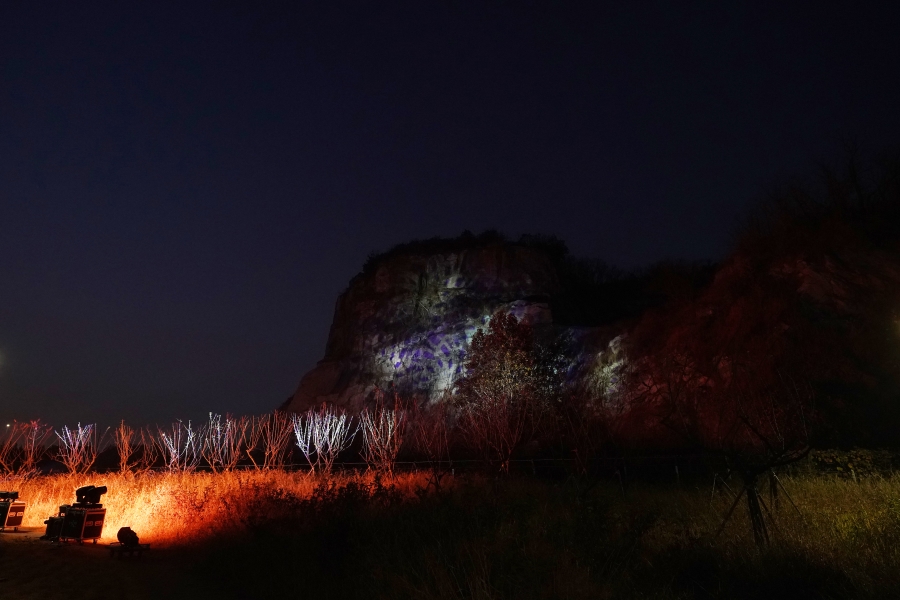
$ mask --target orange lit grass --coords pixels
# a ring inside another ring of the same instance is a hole
[[[225,473],[178,473],[57,475],[7,482],[6,486],[18,490],[27,504],[23,527],[44,528],[44,519],[57,513],[60,505],[74,502],[74,489],[86,485],[106,485],[110,490],[101,498],[107,513],[101,543],[113,542],[120,527],[128,526],[138,533],[142,542],[167,545],[199,541],[216,534],[239,532],[248,528],[249,508],[256,522],[290,516],[289,512],[297,510],[296,503],[258,501],[273,492],[303,500],[310,497],[317,485],[326,481],[325,476],[311,476],[306,472],[266,471],[236,471]],[[412,496],[417,487],[426,485],[425,474],[406,473],[396,475],[393,483],[402,494]],[[363,483],[371,483],[375,477],[371,474],[338,474],[329,476],[329,480],[341,485],[353,480]]]

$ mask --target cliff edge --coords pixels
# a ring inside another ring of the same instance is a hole
[[[374,385],[392,382],[405,392],[434,398],[450,385],[460,373],[469,342],[478,328],[484,326],[492,313],[503,309],[539,328],[553,326],[551,300],[561,289],[553,247],[505,241],[495,236],[463,237],[452,240],[438,240],[409,244],[370,260],[338,298],[324,358],[302,378],[296,391],[283,408],[297,412],[326,401],[357,411]]]

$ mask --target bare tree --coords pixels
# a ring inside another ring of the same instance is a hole
[[[407,410],[403,407],[403,403],[394,389],[390,408],[386,405],[384,392],[376,387],[375,394],[375,406],[371,409],[365,408],[360,415],[360,427],[363,433],[363,457],[369,466],[385,473],[392,477],[396,458],[402,446],[407,423]]]
[[[776,469],[804,458],[810,452],[810,432],[806,415],[812,407],[812,392],[805,386],[799,386],[784,381],[782,387],[754,393],[737,393],[728,401],[718,403],[715,417],[720,421],[718,446],[725,456],[730,470],[738,474],[744,484],[722,522],[721,530],[741,500],[742,495],[746,495],[749,516],[756,544],[761,547],[769,544],[769,534],[766,521],[774,518],[775,506],[768,506],[760,492],[763,483],[767,482],[773,503],[777,501],[779,488],[783,489],[776,474]]]
[[[126,473],[133,467],[132,460],[137,450],[136,440],[137,436],[136,430],[128,426],[123,419],[113,432],[114,440],[119,460],[119,469],[120,473]]]
[[[315,472],[316,466],[316,449],[314,440],[316,424],[316,413],[314,409],[310,408],[305,414],[292,414],[292,424],[297,445],[307,460],[312,471]]]
[[[441,481],[452,468],[449,451],[450,445],[451,423],[450,404],[451,400],[449,391],[445,393],[432,407],[419,406],[417,402],[412,403],[413,413],[411,417],[409,426],[412,432],[414,445],[417,451],[425,456],[430,468],[430,478],[428,484],[440,489]]]
[[[755,284],[735,298],[735,286],[729,286],[729,295],[717,302],[729,302],[728,318],[717,317],[718,310],[699,311],[691,304],[645,321],[643,332],[637,331],[647,342],[636,348],[642,356],[629,369],[632,422],[636,425],[657,423],[656,436],[673,435],[673,439],[721,456],[743,484],[726,514],[722,527],[727,523],[742,498],[746,497],[749,518],[755,543],[761,547],[770,543],[766,519],[772,511],[758,491],[767,478],[773,495],[780,486],[774,469],[802,459],[808,453],[811,436],[809,415],[816,415],[812,387],[792,383],[796,380],[802,381],[821,366],[808,364],[808,355],[799,349],[808,347],[804,323],[797,320],[789,306],[797,292],[763,281]],[[787,337],[782,319],[793,324],[790,331],[799,338]],[[738,279],[743,286],[749,277]],[[703,306],[717,306],[711,302]]]
[[[5,427],[4,437],[0,443],[0,468],[5,475],[11,475],[15,472],[15,468],[21,452],[17,444],[19,438],[22,432],[22,425],[17,422],[13,422]]]
[[[328,407],[324,405],[318,415],[318,424],[315,438],[316,452],[325,473],[331,473],[333,464],[340,452],[350,447],[360,426],[353,427],[353,417],[346,414],[344,410],[332,406]]]
[[[261,447],[263,432],[263,425],[268,418],[267,414],[263,415],[250,417],[246,439],[245,453],[252,463],[257,471],[260,467],[253,455],[254,451]]]
[[[161,451],[159,441],[154,433],[149,429],[142,428],[139,433],[140,437],[140,455],[134,467],[135,472],[146,473],[151,471],[156,464],[158,459],[161,455]]]
[[[334,462],[339,454],[350,446],[360,426],[354,428],[352,416],[347,415],[345,410],[323,403],[319,410],[312,408],[302,415],[294,415],[292,421],[294,433],[298,445],[310,464],[313,471],[319,471],[327,474],[331,473]]]
[[[53,433],[52,427],[41,422],[39,418],[22,424],[19,440],[21,441],[20,462],[17,474],[21,476],[31,476],[37,471],[37,464],[43,457],[47,449],[46,444]]]
[[[202,448],[202,455],[215,473],[219,470],[229,471],[234,469],[240,459],[246,436],[249,420],[245,417],[235,418],[229,415],[224,417],[210,412],[209,421],[205,429],[205,438]]]
[[[71,474],[87,473],[93,465],[98,454],[101,437],[98,432],[96,424],[89,424],[82,426],[79,422],[76,428],[70,429],[64,425],[61,431],[55,432],[59,442],[56,459],[64,465]]]
[[[283,411],[277,411],[261,416],[258,423],[264,455],[263,469],[279,469],[284,467],[290,445],[292,430],[292,424],[291,417]]]
[[[158,446],[167,469],[171,472],[190,472],[196,469],[202,457],[203,429],[194,429],[190,421],[185,424],[179,421],[171,425],[171,431],[159,430]]]

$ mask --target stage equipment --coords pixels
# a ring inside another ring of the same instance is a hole
[[[61,533],[64,516],[52,516],[43,522],[47,526],[44,535],[40,538],[44,540],[58,541]]]
[[[58,515],[50,517],[44,522],[47,526],[46,534],[41,538],[56,541],[76,540],[79,544],[91,539],[95,545],[101,536],[107,510],[99,502],[101,496],[107,492],[107,486],[95,486],[91,485],[76,489],[76,502],[71,505],[64,505],[60,506]]]
[[[130,527],[123,527],[118,530],[117,536],[118,542],[114,542],[108,545],[111,557],[117,556],[121,558],[126,555],[140,557],[144,551],[149,551],[151,544],[141,544],[137,535]]]
[[[18,501],[19,493],[16,491],[0,491],[0,531],[10,528],[17,531],[23,520],[26,504],[24,501]]]
[[[121,527],[117,533],[117,539],[123,546],[130,547],[135,547],[139,545],[139,536],[129,527]]]
[[[94,505],[99,504],[101,496],[109,490],[106,486],[97,486],[89,485],[76,489],[76,506],[80,504],[87,504]]]

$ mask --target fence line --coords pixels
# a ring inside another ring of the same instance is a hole
[[[626,476],[629,467],[635,471],[663,467],[671,467],[675,477],[680,478],[681,474],[696,473],[698,469],[689,467],[703,466],[705,470],[723,464],[722,458],[708,454],[683,454],[681,455],[640,455],[620,457],[599,457],[581,460],[573,458],[522,458],[509,460],[510,466],[531,467],[532,472],[556,468],[589,466],[591,470],[607,468],[616,470],[620,467]],[[479,468],[486,464],[485,459],[476,459],[426,460],[401,460],[394,463],[397,468],[409,468],[413,470],[424,470],[438,466],[447,470]],[[334,462],[334,467],[339,470],[359,470],[369,468],[368,463],[361,461]],[[310,471],[310,466],[307,462],[284,464],[279,469],[290,471]],[[252,464],[241,464],[236,466],[234,470],[255,470],[259,468]],[[198,465],[193,471],[211,472],[211,468],[206,465]],[[166,471],[165,467],[161,466],[150,469],[154,471]]]

